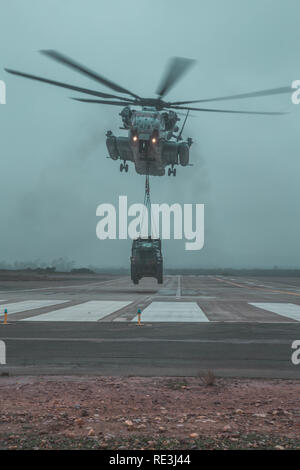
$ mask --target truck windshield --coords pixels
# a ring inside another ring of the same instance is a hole
[[[148,242],[145,242],[141,244],[140,247],[143,248],[152,248],[153,246],[153,244]]]

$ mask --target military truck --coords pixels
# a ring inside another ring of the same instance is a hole
[[[130,257],[131,265],[131,278],[134,284],[138,284],[140,279],[144,277],[152,277],[156,278],[159,284],[163,284],[163,260],[161,250],[161,240],[149,237],[147,238],[138,238],[133,240],[131,258]]]

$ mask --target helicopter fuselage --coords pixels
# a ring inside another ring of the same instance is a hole
[[[123,162],[120,167],[120,171],[128,171],[128,161],[134,162],[136,173],[144,175],[148,174],[158,176],[164,176],[166,166],[170,166],[168,174],[176,175],[176,171],[174,167],[179,164],[186,167],[189,163],[189,148],[193,140],[189,139],[185,142],[178,139],[175,133],[179,130],[176,122],[180,120],[174,111],[164,112],[160,112],[154,108],[145,107],[140,111],[132,110],[127,105],[120,114],[123,122],[122,130],[128,130],[128,137],[115,137],[111,131],[107,131],[107,140],[106,142],[110,158],[114,160],[121,159]]]

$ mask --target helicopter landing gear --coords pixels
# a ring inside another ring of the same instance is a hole
[[[127,163],[126,162],[125,160],[123,164],[122,162],[120,165],[120,171],[121,173],[124,169],[127,173],[129,168]]]
[[[171,176],[171,173],[175,178],[176,174],[176,168],[173,168],[173,165],[171,170],[171,168],[168,169],[168,176]]]

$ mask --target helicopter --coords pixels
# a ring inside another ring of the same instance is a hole
[[[133,162],[137,173],[143,175],[163,176],[167,167],[169,176],[176,176],[176,166],[186,167],[190,165],[190,148],[193,142],[192,138],[183,139],[182,135],[190,111],[221,113],[269,115],[280,115],[286,113],[280,112],[248,111],[208,108],[202,108],[186,106],[195,103],[199,103],[251,98],[287,93],[291,93],[291,87],[289,86],[213,98],[188,101],[165,101],[164,98],[175,85],[195,62],[195,60],[181,57],[173,57],[170,61],[156,91],[157,98],[144,98],[136,94],[55,50],[42,50],[40,52],[55,61],[69,67],[108,88],[118,93],[118,95],[80,87],[6,68],[6,72],[15,75],[75,91],[87,95],[93,96],[93,98],[74,97],[70,98],[79,102],[109,105],[124,107],[119,114],[122,120],[122,130],[127,130],[127,136],[115,136],[111,130],[106,132],[106,144],[109,156],[113,160],[121,160],[120,171],[128,172],[128,162]],[[182,113],[186,113],[181,129],[177,124],[180,119],[178,115]],[[131,107],[142,108],[137,110]]]

